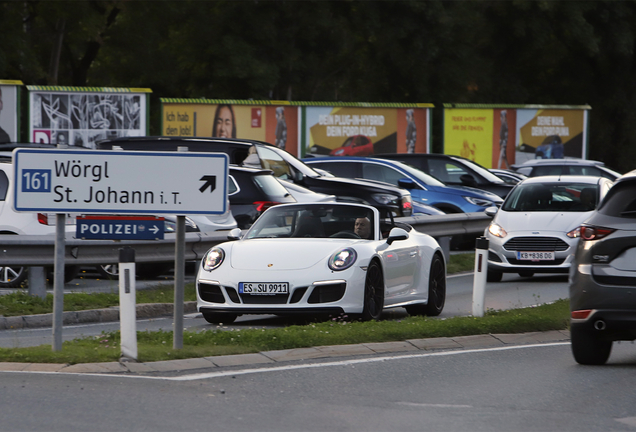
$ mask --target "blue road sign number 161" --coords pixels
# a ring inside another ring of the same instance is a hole
[[[22,172],[22,192],[51,192],[51,170],[41,169],[24,169]]]

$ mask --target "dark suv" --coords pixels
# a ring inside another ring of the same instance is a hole
[[[231,165],[229,169],[228,193],[230,204],[230,208],[239,228],[246,229],[266,210],[273,205],[284,203],[292,203],[296,201],[280,182],[272,175],[272,171]]]
[[[395,153],[393,154],[376,154],[371,157],[374,157],[400,161],[410,165],[436,178],[448,186],[467,186],[484,190],[505,198],[512,188],[513,185],[507,183],[482,166],[473,161],[462,157],[442,154],[422,153]]]
[[[230,164],[273,170],[275,176],[292,181],[315,192],[336,196],[337,201],[360,203],[371,205],[382,211],[390,211],[396,216],[411,216],[413,205],[411,195],[408,191],[388,184],[341,178],[323,176],[289,153],[268,143],[252,140],[212,138],[162,137],[125,137],[97,142],[97,149],[112,149],[114,145],[126,150],[165,151],[176,151],[181,146],[187,147],[190,152],[220,152],[229,154]]]
[[[628,340],[636,340],[636,169],[620,177],[608,192],[598,208],[580,228],[580,239],[570,271],[571,346],[574,358],[580,364],[600,365],[605,363],[609,357],[613,341]]]

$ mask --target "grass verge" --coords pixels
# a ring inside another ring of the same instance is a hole
[[[172,349],[172,332],[138,332],[138,359],[143,362],[226,355],[317,346],[381,342],[440,337],[452,337],[478,334],[515,333],[566,329],[569,321],[569,304],[565,299],[537,307],[500,311],[488,311],[484,317],[456,317],[445,319],[422,317],[409,317],[399,320],[361,322],[336,319],[304,325],[298,325],[274,329],[256,329],[226,330],[222,326],[201,332],[183,332],[184,347],[179,350]],[[117,361],[120,355],[120,336],[119,331],[65,342],[61,351],[53,352],[50,345],[26,348],[0,349],[0,362],[64,363],[83,363]]]

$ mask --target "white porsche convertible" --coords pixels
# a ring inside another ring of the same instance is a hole
[[[232,230],[228,236],[231,240],[210,249],[203,258],[196,280],[198,309],[209,323],[231,323],[241,314],[329,314],[337,316],[343,314],[365,320],[378,319],[385,308],[404,307],[411,314],[436,316],[442,312],[446,295],[446,267],[443,253],[437,241],[428,235],[418,232],[407,224],[381,219],[378,210],[371,206],[330,202],[276,205],[263,213],[241,239],[240,229]]]

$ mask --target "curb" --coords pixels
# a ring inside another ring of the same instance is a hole
[[[0,372],[45,372],[107,374],[151,374],[171,372],[186,372],[199,369],[213,369],[227,367],[238,367],[251,365],[274,364],[285,362],[340,357],[407,352],[454,350],[509,346],[570,341],[570,334],[568,330],[555,330],[546,332],[536,332],[516,334],[491,334],[455,337],[449,338],[444,337],[391,342],[328,346],[283,350],[237,355],[230,355],[140,363],[129,361],[75,364],[11,363],[0,363]]]
[[[68,325],[98,322],[108,322],[119,321],[119,306],[114,306],[109,308],[78,311],[71,311],[63,312],[63,325]],[[52,327],[53,323],[53,313],[6,317],[0,317],[0,330],[5,330],[31,328]],[[170,315],[174,313],[174,304],[170,303],[155,303],[151,304],[140,304],[136,305],[136,315],[137,319],[144,319]],[[196,301],[184,302],[184,313],[193,313],[197,311],[196,306]]]

